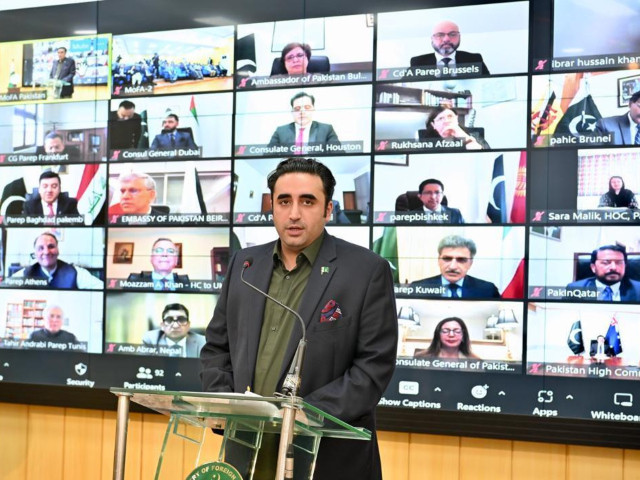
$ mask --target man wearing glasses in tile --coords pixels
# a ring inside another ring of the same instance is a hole
[[[179,252],[178,248],[173,241],[167,238],[158,238],[153,244],[150,260],[153,267],[153,271],[145,271],[130,274],[127,281],[132,282],[153,282],[153,289],[157,291],[172,291],[190,289],[190,281],[188,275],[182,275],[172,272],[178,262],[178,256]]]
[[[120,198],[118,204],[112,204],[109,208],[108,214],[112,218],[111,222],[117,221],[119,215],[159,215],[165,212],[151,205],[156,199],[156,182],[151,176],[145,173],[131,171],[122,173],[117,180],[117,188],[120,192]]]
[[[443,238],[438,244],[438,264],[441,274],[414,282],[410,285],[430,288],[442,286],[442,297],[457,299],[462,298],[500,298],[499,291],[493,283],[473,277],[467,274],[472,265],[477,249],[474,241],[457,235],[450,235]]]
[[[142,340],[144,345],[159,347],[172,347],[170,356],[193,358],[198,357],[205,342],[205,336],[190,331],[189,311],[184,305],[177,303],[173,303],[165,306],[162,313],[162,318],[159,329],[151,330],[145,333]]]
[[[313,120],[313,116],[315,111],[315,98],[311,95],[304,92],[300,92],[291,98],[291,102],[293,122],[288,124],[277,127],[268,145],[269,147],[278,146],[293,146],[292,154],[318,153],[324,153],[312,150],[313,146],[320,146],[324,149],[325,144],[330,144],[341,145],[338,137],[331,124],[318,122]]]
[[[437,67],[443,69],[447,69],[446,73],[450,75],[457,70],[464,68],[466,69],[460,73],[470,74],[475,73],[483,75],[489,75],[489,70],[484,62],[481,54],[458,50],[461,40],[461,35],[458,25],[451,21],[446,20],[436,24],[433,30],[431,38],[431,44],[435,53],[429,53],[411,58],[410,67]],[[467,71],[467,67],[477,68],[478,72],[472,71]],[[452,72],[447,71],[452,69]]]

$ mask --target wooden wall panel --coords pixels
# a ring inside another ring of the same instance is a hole
[[[640,480],[640,451],[636,450],[624,450],[623,462],[623,466],[624,476],[621,480]]]
[[[425,478],[429,478],[447,480],[458,480],[460,477],[460,471],[459,467],[460,459],[460,438],[458,437],[421,434],[411,434],[408,448],[410,455],[409,476],[405,478],[412,480],[419,480]]]
[[[63,478],[82,478],[86,472],[100,472],[102,468],[102,462],[103,454],[102,449],[104,436],[103,431],[103,416],[101,411],[93,410],[65,409],[64,414],[65,433],[63,440],[64,447],[63,468]]]
[[[513,444],[512,467],[512,480],[519,480],[562,479],[566,478],[566,457],[567,453],[565,445],[536,443],[532,442],[519,442],[515,441]]]
[[[27,431],[27,454],[25,459],[27,466],[27,480],[35,479],[60,480],[70,480],[63,476],[64,443],[65,433],[65,419],[64,408],[37,406],[30,406],[29,411]]]
[[[587,478],[606,478],[619,479],[623,478],[623,450],[617,449],[597,447],[573,446],[568,446],[567,469],[567,480],[581,480]]]
[[[158,459],[164,439],[167,423],[167,417],[154,414],[143,414],[142,427],[142,444],[143,446],[141,464],[142,469],[141,474],[141,480],[150,480],[154,478]],[[160,480],[171,480],[180,479],[183,471],[184,455],[183,440],[175,435],[171,435],[168,440],[168,446],[163,459]]]
[[[396,432],[378,432],[378,439],[382,462],[383,476],[384,480],[401,480],[409,478],[408,470],[409,466],[409,450],[407,446],[409,442],[409,434]]]
[[[574,446],[391,432],[378,432],[385,480],[505,480],[581,480],[585,478],[614,478],[622,480],[640,480],[640,451],[595,447]],[[7,404],[0,403],[0,480],[84,480],[88,478],[112,479],[116,416],[114,412]],[[149,480],[153,478],[158,454],[164,437],[167,417],[151,414],[130,414],[125,480]],[[165,460],[162,479],[183,479],[193,468],[198,447],[174,436],[170,441],[173,448]],[[208,431],[200,464],[215,460],[222,438]]]
[[[198,465],[215,461],[217,461],[219,452],[222,442],[222,436],[213,433],[208,428],[205,432],[204,444],[200,456]],[[184,444],[184,461],[183,470],[185,478],[195,467],[199,446],[187,440]],[[200,438],[202,430],[195,427],[187,427],[186,432],[192,437]]]
[[[142,442],[142,415],[138,413],[131,413],[128,428],[128,433],[127,450],[125,468],[125,478],[128,480],[141,480],[141,463],[143,443]],[[103,432],[102,445],[103,459],[101,473],[101,480],[113,480],[113,471],[115,447],[116,413],[111,411],[105,411],[103,417]]]
[[[4,480],[26,480],[26,474],[27,436],[28,414],[29,407],[24,405],[12,404],[0,404],[0,477]]]
[[[511,480],[512,464],[512,442],[507,440],[500,440],[469,438],[462,437],[460,445],[460,459],[459,463],[460,473],[460,480]]]

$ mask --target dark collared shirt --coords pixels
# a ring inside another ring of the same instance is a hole
[[[255,393],[265,396],[273,396],[279,380],[285,353],[294,325],[298,320],[290,313],[268,299],[266,302],[256,363],[253,386]],[[280,254],[280,241],[277,242],[273,252],[274,264],[268,294],[297,312],[315,261],[323,241],[324,233],[298,255],[296,259],[296,265],[292,271],[286,270]]]

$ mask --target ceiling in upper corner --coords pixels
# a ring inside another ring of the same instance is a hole
[[[33,8],[69,4],[86,3],[98,1],[103,1],[101,0],[21,0],[19,3],[14,0],[0,0],[0,11]]]

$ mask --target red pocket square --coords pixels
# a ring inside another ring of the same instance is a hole
[[[342,313],[340,308],[338,304],[334,300],[330,300],[321,311],[320,322],[321,323],[329,322],[338,320],[342,317]]]

